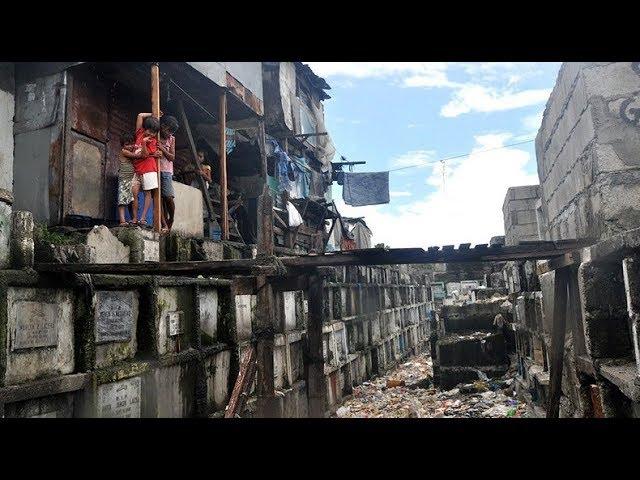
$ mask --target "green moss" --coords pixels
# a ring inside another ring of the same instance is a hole
[[[34,243],[43,243],[57,245],[68,245],[81,243],[80,234],[77,233],[65,234],[50,230],[45,224],[40,223],[36,223],[34,227]]]

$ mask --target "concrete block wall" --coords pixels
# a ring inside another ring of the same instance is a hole
[[[3,270],[0,294],[0,411],[5,417],[44,416],[59,417],[205,417],[224,410],[237,372],[238,364],[234,299],[231,293],[231,282],[221,280],[141,276],[133,277],[93,275],[91,283],[70,279],[62,286],[53,278],[22,271]]]
[[[503,205],[503,211],[505,234],[505,245],[516,245],[521,241],[525,241],[538,240],[538,223],[537,219],[536,206],[540,196],[540,185],[525,186],[510,187],[507,192]]]
[[[442,306],[437,317],[437,333],[433,350],[434,382],[445,389],[454,388],[457,384],[479,380],[479,371],[490,377],[500,376],[507,371],[509,364],[504,332],[505,326],[494,326],[495,317],[503,310],[504,297],[495,297],[491,299],[464,304],[448,305]]]
[[[406,357],[420,352],[427,348],[429,336],[429,312],[428,285],[412,283],[407,273],[401,269],[388,267],[343,267],[336,269],[336,281],[327,284],[326,295],[328,317],[323,329],[325,343],[325,374],[327,378],[327,394],[329,411],[337,407],[343,396],[351,393],[353,387],[374,376],[382,374]]]
[[[640,228],[610,237],[580,251],[582,261],[574,266],[572,274],[576,295],[568,295],[578,303],[568,310],[560,405],[560,417],[639,417],[640,413],[640,347],[639,324],[640,298],[637,294],[640,289]],[[538,274],[538,287],[534,290],[526,290],[527,281],[511,288],[510,299],[513,303],[515,323],[518,366],[517,389],[520,398],[527,402],[536,416],[544,416],[549,392],[549,371],[554,303],[555,271]],[[517,266],[524,272],[524,266],[510,263],[505,271],[506,276],[511,277]],[[544,262],[539,262],[539,268],[544,271]]]
[[[536,138],[536,154],[541,190],[541,215],[544,225],[541,229],[546,239],[585,238],[603,239],[640,225],[640,158],[637,154],[640,148],[640,118],[637,114],[640,98],[640,68],[637,62],[596,62],[592,63],[566,63],[561,67],[556,84],[547,103],[540,129]]]
[[[396,267],[340,267],[335,269],[335,278],[325,286],[325,310],[327,314],[323,329],[323,350],[327,391],[327,411],[333,411],[355,386],[372,377],[383,373],[411,354],[423,351],[429,338],[427,285],[411,283],[409,276]],[[275,336],[274,359],[274,378],[281,402],[280,408],[284,416],[306,416],[307,410],[303,352],[308,310],[304,291],[278,293],[276,305],[279,319]],[[238,339],[241,345],[246,345],[251,336],[254,323],[255,295],[237,295],[236,300],[236,312]],[[253,398],[249,402],[243,416],[251,416],[253,408]]]

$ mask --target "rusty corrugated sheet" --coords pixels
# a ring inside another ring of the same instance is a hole
[[[108,101],[107,88],[104,81],[100,80],[94,73],[88,70],[78,69],[73,72],[73,90],[70,105],[70,114],[71,128],[87,136],[104,143],[107,139],[108,121]]]
[[[261,116],[263,115],[263,102],[239,81],[228,72],[226,74],[227,84],[227,88],[246,105],[254,112]]]

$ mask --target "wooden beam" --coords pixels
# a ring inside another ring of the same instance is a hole
[[[308,299],[307,350],[306,360],[308,405],[309,417],[314,418],[323,418],[326,410],[326,381],[324,373],[323,339],[324,307],[324,277],[317,271],[309,276],[309,287],[307,291]]]
[[[223,89],[220,93],[219,100],[219,129],[220,134],[219,145],[220,184],[221,206],[221,218],[222,240],[229,240],[228,210],[227,189],[227,172],[226,149],[226,129],[227,101],[226,90]]]
[[[159,68],[158,64],[154,63],[151,67],[151,104],[153,117],[159,120],[160,116],[160,91]],[[161,208],[161,184],[160,161],[158,157],[156,160],[158,187],[155,192],[154,199],[153,223],[155,232],[161,232]],[[160,141],[160,135],[158,131],[158,141]]]
[[[247,348],[242,358],[240,370],[224,415],[225,418],[235,418],[242,410],[250,391],[256,372],[256,348],[252,345]]]
[[[209,220],[213,220],[215,217],[212,204],[211,199],[207,190],[205,182],[200,173],[202,170],[202,166],[197,155],[197,150],[190,126],[186,114],[182,100],[178,100],[178,112],[187,136],[189,145],[192,155],[193,163],[196,169],[196,178],[204,199]]]
[[[547,418],[558,418],[559,414],[559,405],[562,392],[561,387],[565,344],[568,288],[569,278],[569,267],[564,267],[555,271],[553,307],[553,317],[551,347],[550,372],[550,384],[549,397],[546,414]]]
[[[280,411],[275,393],[274,362],[274,330],[276,310],[274,293],[272,286],[264,275],[259,275],[256,280],[257,291],[256,314],[256,327],[255,335],[257,339],[257,376],[256,393],[257,397],[256,414],[257,418],[275,418],[280,417]]]
[[[568,250],[547,247],[540,249],[533,245],[514,246],[491,249],[486,248],[446,251],[431,249],[425,252],[422,248],[380,249],[367,249],[298,256],[279,257],[280,262],[287,268],[307,270],[322,267],[357,265],[380,265],[479,262],[517,260],[531,260],[558,257]],[[265,275],[277,274],[276,269],[269,266],[265,267],[263,261],[254,259],[234,260],[144,263],[136,264],[75,264],[37,263],[34,267],[37,271],[57,273],[65,272],[80,273],[185,275],[216,274],[239,274],[260,272]],[[264,184],[264,189],[259,201],[257,250],[260,255],[274,255],[273,234],[273,215],[272,200],[267,191],[268,187]]]

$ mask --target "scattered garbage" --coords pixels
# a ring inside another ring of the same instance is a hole
[[[386,388],[393,388],[398,387],[405,386],[405,381],[403,380],[391,379],[387,379],[386,386]]]
[[[478,371],[479,380],[445,391],[434,388],[433,381],[432,361],[426,353],[414,357],[386,375],[363,383],[353,388],[353,395],[337,409],[336,416],[342,418],[521,418],[527,415],[526,405],[515,398],[513,392],[513,377],[516,372],[510,371],[501,378],[489,379],[483,372]]]

